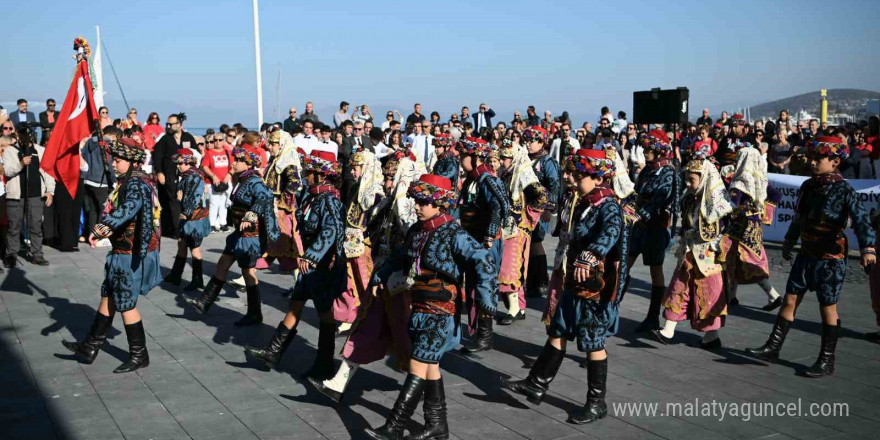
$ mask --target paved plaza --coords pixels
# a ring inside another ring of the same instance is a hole
[[[117,317],[108,342],[93,365],[79,365],[61,343],[62,339],[83,339],[96,312],[106,250],[82,247],[79,253],[61,253],[47,248],[48,268],[24,263],[0,275],[0,439],[250,439],[363,438],[364,427],[380,425],[389,413],[404,377],[389,361],[365,366],[357,372],[341,406],[335,406],[297,377],[312,364],[317,340],[317,316],[309,304],[298,332],[277,371],[246,360],[243,345],[265,345],[289,304],[281,293],[292,285],[292,276],[261,271],[264,324],[241,329],[231,324],[245,312],[244,295],[228,287],[206,317],[184,307],[183,290],[160,285],[137,303],[144,320],[151,366],[132,374],[115,375],[111,371],[127,358],[127,345],[121,317]],[[504,376],[526,377],[525,365],[538,355],[546,337],[539,319],[545,300],[529,300],[528,318],[509,327],[496,326],[495,349],[476,358],[453,352],[442,361],[449,407],[449,424],[455,439],[703,439],[838,439],[879,438],[880,423],[880,346],[864,340],[863,333],[876,330],[865,274],[851,260],[840,311],[843,327],[834,376],[818,379],[801,378],[797,372],[813,363],[819,350],[820,322],[816,297],[808,293],[782,352],[780,364],[768,365],[744,356],[744,348],[765,342],[776,314],[760,310],[767,298],[757,286],[742,286],[739,307],[733,309],[720,336],[725,347],[715,353],[688,346],[700,337],[683,323],[672,345],[664,346],[632,331],[648,309],[649,270],[637,263],[630,289],[622,304],[620,333],[609,341],[608,417],[594,424],[577,426],[565,423],[566,416],[586,401],[586,371],[578,366],[585,357],[570,345],[568,356],[542,405],[536,406],[499,388],[499,379]],[[667,403],[701,407],[713,403],[747,409],[763,403],[793,404],[804,412],[798,415],[746,417],[696,412],[666,414]],[[211,274],[226,236],[215,233],[204,242],[206,274]],[[849,414],[825,417],[806,414],[812,404],[843,403]],[[790,263],[782,263],[778,251],[771,250],[774,285],[782,292]],[[617,411],[622,404],[660,403],[656,415],[636,414]],[[173,260],[174,241],[163,239],[161,258],[165,273]],[[671,254],[666,263],[667,281],[673,269]],[[423,422],[419,405],[412,428]],[[183,276],[188,283],[189,265]]]

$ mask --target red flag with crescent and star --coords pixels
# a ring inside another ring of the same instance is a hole
[[[80,158],[79,143],[85,138],[89,137],[96,128],[97,112],[92,95],[93,91],[87,61],[82,59],[77,65],[70,88],[56,121],[56,125],[46,147],[40,164],[41,168],[58,182],[62,182],[72,198],[76,194],[80,170]]]

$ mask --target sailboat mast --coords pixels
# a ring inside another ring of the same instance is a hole
[[[256,72],[257,94],[257,106],[258,124],[257,128],[261,127],[264,121],[263,114],[262,92],[261,69],[260,38],[259,27],[258,4],[258,0],[253,0],[253,10],[254,32],[255,52]]]

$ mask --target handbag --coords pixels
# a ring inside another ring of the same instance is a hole
[[[229,188],[229,184],[225,182],[221,182],[220,184],[213,185],[213,191],[216,192],[226,192]]]

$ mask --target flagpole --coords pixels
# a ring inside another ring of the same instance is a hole
[[[104,94],[103,75],[102,64],[101,47],[100,26],[96,25],[97,42],[94,55],[90,61],[90,65],[94,68],[95,79],[94,102],[98,108],[104,106]]]
[[[254,32],[255,52],[256,72],[257,94],[257,105],[258,125],[257,129],[262,126],[263,122],[262,82],[261,77],[261,65],[260,42],[259,26],[258,5],[258,0],[253,0],[253,10]]]

